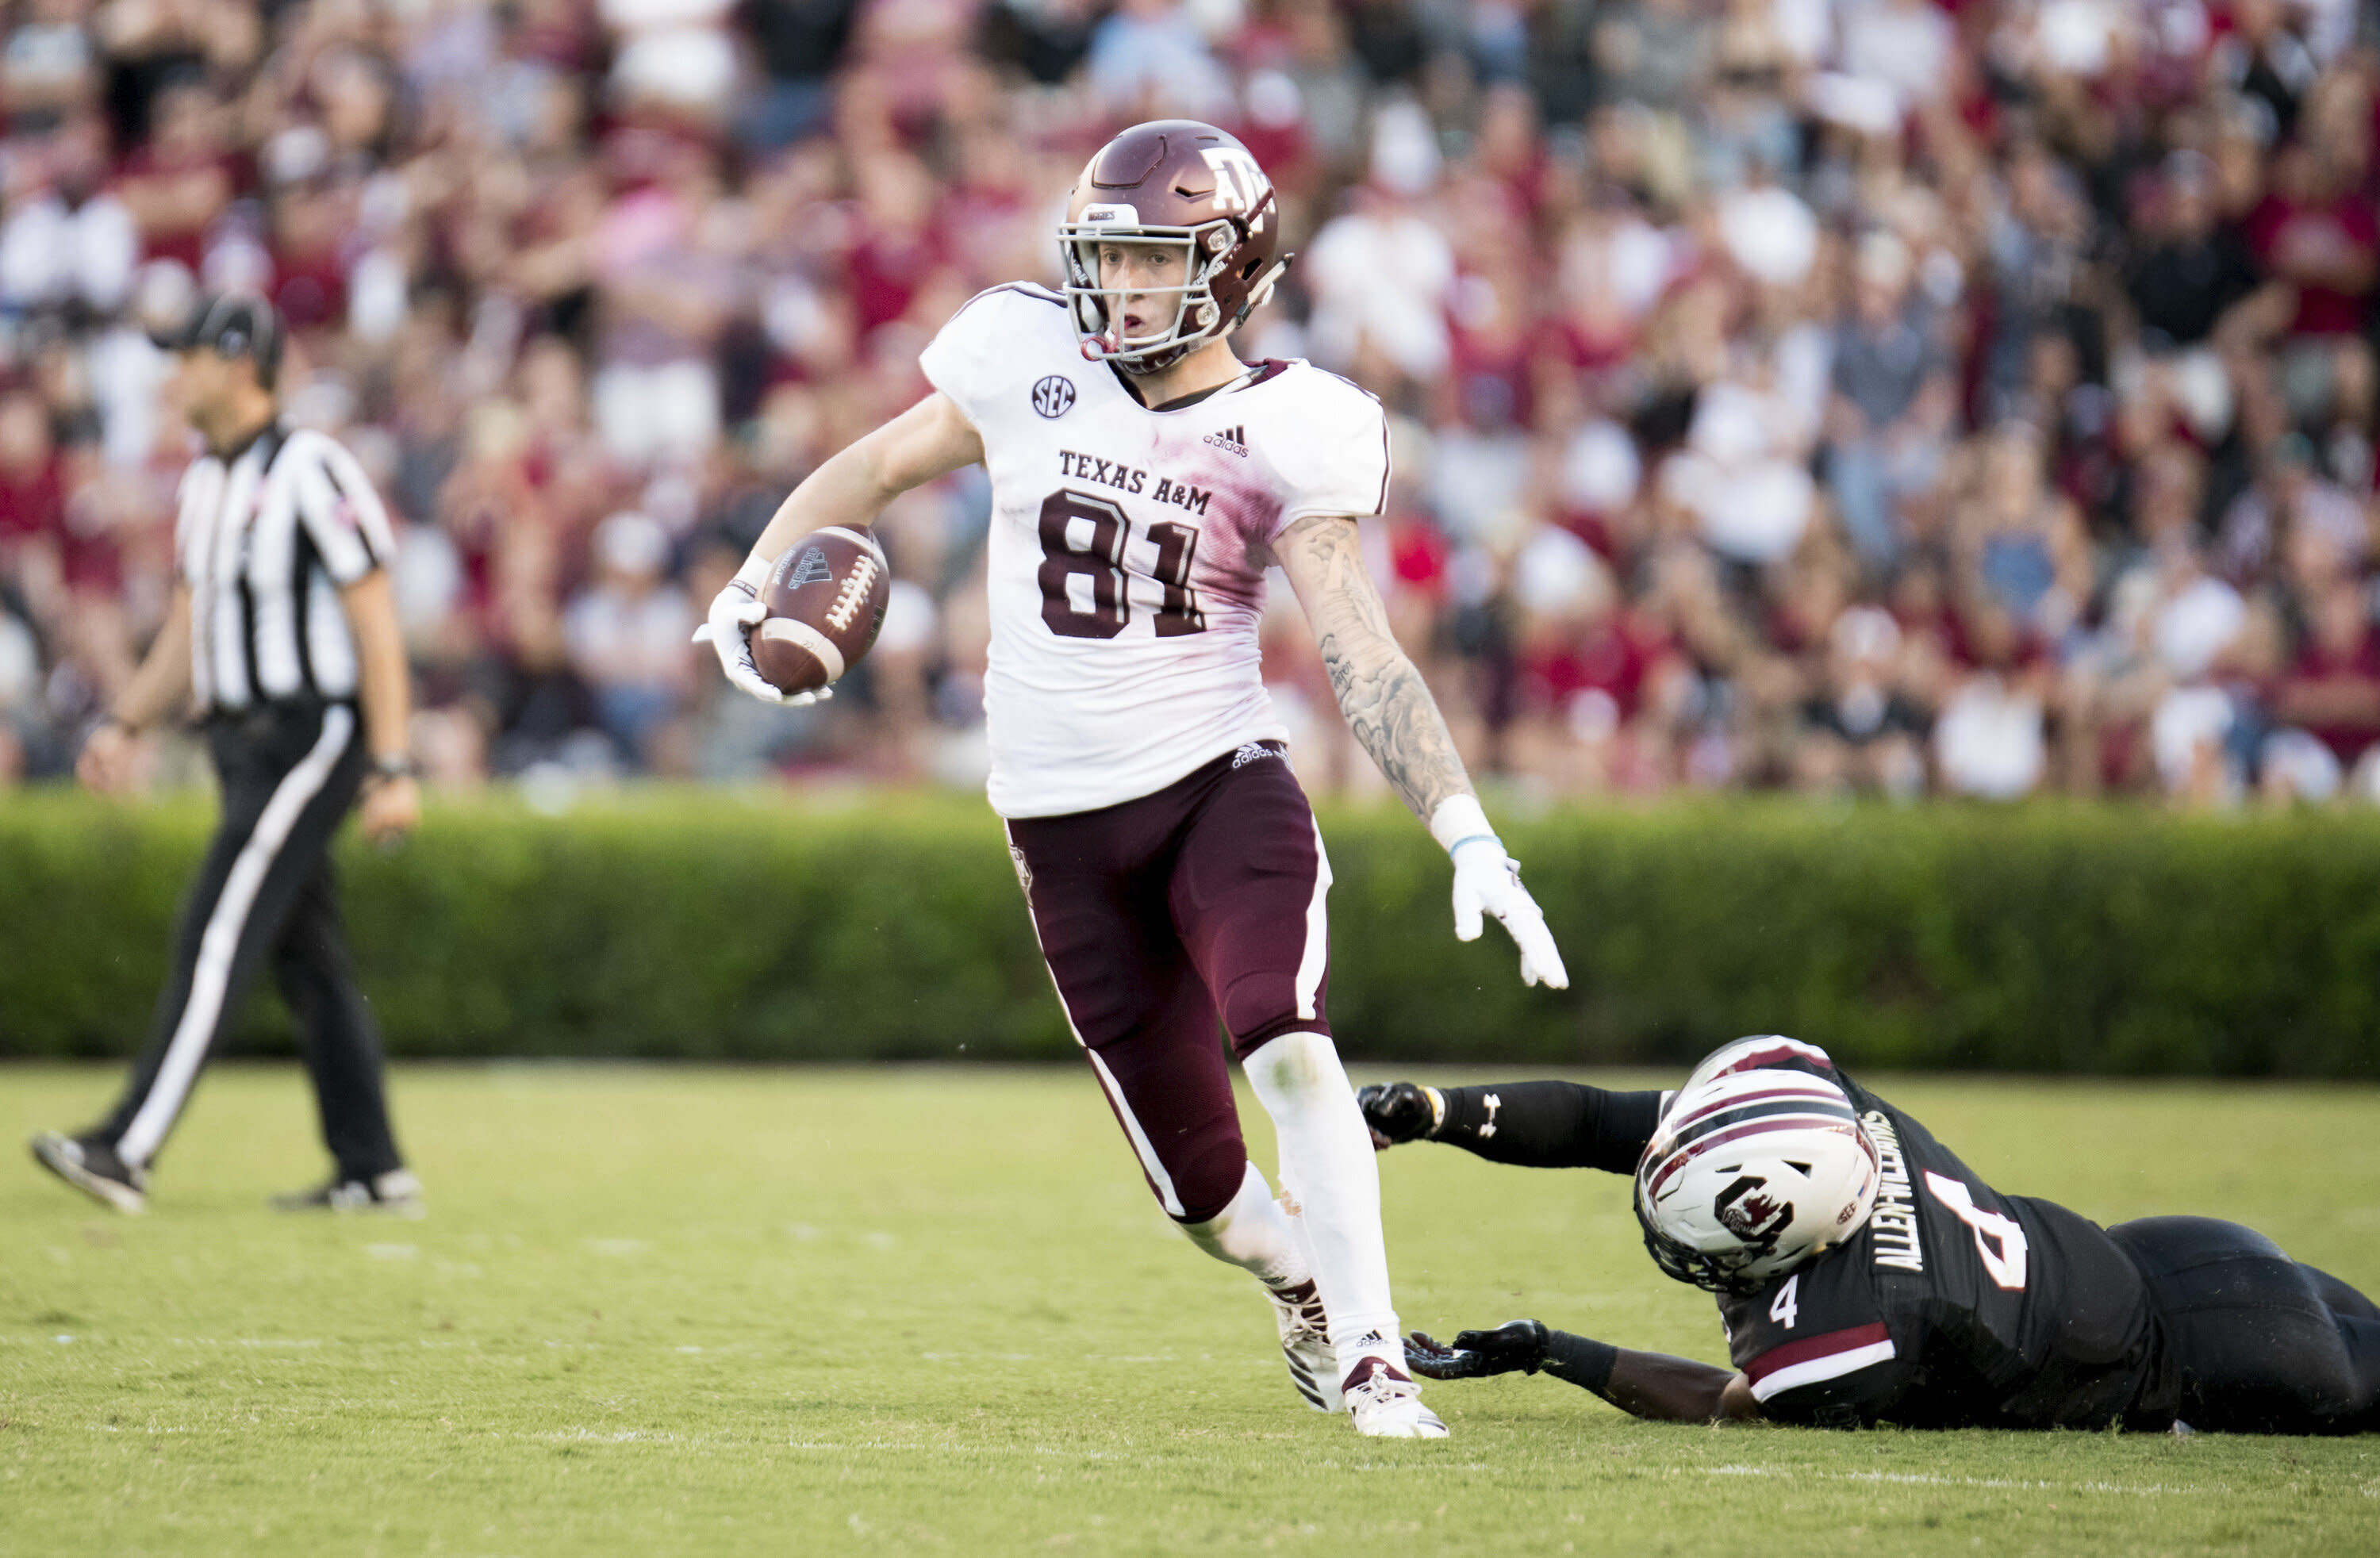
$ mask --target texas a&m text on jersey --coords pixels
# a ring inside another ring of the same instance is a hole
[[[1150,793],[1221,751],[1289,736],[1263,688],[1257,639],[1272,543],[1284,529],[1310,514],[1373,516],[1382,507],[1389,469],[1385,418],[1376,399],[1348,382],[1302,362],[1261,362],[1189,407],[1151,410],[1107,367],[1084,364],[1059,294],[1018,284],[978,295],[948,323],[919,359],[928,377],[981,432],[995,507],[988,551],[992,633],[986,694],[993,807],[1006,817],[1047,816],[1083,811]]]

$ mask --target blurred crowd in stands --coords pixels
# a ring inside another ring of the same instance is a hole
[[[397,589],[423,700],[416,746],[437,781],[583,782],[609,774],[979,778],[987,489],[973,469],[896,503],[880,526],[899,581],[879,647],[830,705],[781,712],[733,696],[687,634],[784,492],[826,456],[923,394],[917,349],[980,286],[1056,275],[1052,224],[1088,152],[1127,122],[1182,114],[1231,127],[1274,176],[1298,263],[1241,355],[1307,358],[1354,377],[1390,408],[1398,477],[1370,542],[1394,616],[1477,768],[1553,794],[1762,787],[1910,796],[2128,792],[2207,804],[2380,797],[2374,283],[2380,282],[2380,26],[2355,0],[7,0],[0,110],[0,775],[51,777],[156,627],[170,587],[171,492],[190,446],[142,323],[200,288],[261,288],[291,323],[286,409],[354,447],[401,519]],[[1342,728],[1293,602],[1277,588],[1266,663],[1314,788],[1378,785]]]

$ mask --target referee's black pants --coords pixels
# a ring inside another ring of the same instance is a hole
[[[317,1098],[322,1135],[343,1178],[369,1177],[402,1166],[386,1110],[380,1037],[359,989],[339,908],[329,852],[335,833],[358,796],[368,759],[354,705],[310,700],[279,703],[211,719],[207,734],[222,792],[223,817],[176,927],[171,971],[146,1042],[116,1109],[99,1131],[128,1162],[145,1165],[154,1157],[190,1095],[199,1072],[266,960],[292,1016]]]

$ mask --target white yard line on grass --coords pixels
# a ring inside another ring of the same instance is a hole
[[[2228,1484],[2137,1485],[2103,1481],[2079,1482],[1965,1477],[1874,1471],[1818,1471],[1742,1465],[1727,1465],[1707,1468],[1706,1475],[1823,1479],[1936,1486],[1952,1486],[2016,1490],[2123,1493],[2148,1496],[2170,1494],[2229,1493]]]
[[[788,1442],[791,1449],[836,1453],[874,1452],[899,1452],[951,1455],[1013,1455],[1050,1459],[1119,1460],[1139,1457],[1154,1464],[1158,1457],[1154,1452],[1122,1453],[1060,1449],[1044,1446],[902,1442],[884,1441],[853,1442],[794,1441]],[[1319,1469],[1363,1472],[1378,1471],[1404,1474],[1429,1471],[1485,1472],[1492,1468],[1483,1462],[1365,1462],[1342,1463],[1331,1458],[1315,1463]]]

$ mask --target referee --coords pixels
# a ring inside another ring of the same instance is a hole
[[[387,572],[395,543],[383,506],[351,454],[326,434],[284,427],[274,389],[284,330],[271,304],[250,294],[204,298],[157,344],[178,354],[177,389],[206,449],[180,481],[176,538],[177,580],[167,619],[146,658],[84,745],[78,772],[98,792],[128,787],[140,731],[186,705],[200,712],[221,787],[222,819],[176,930],[172,967],[149,1037],[113,1113],[79,1137],[42,1132],[31,1143],[37,1161],[69,1184],[127,1213],[145,1209],[150,1167],[187,1102],[202,1065],[260,967],[269,963],[298,1029],[335,1172],[317,1189],[275,1199],[282,1209],[421,1211],[420,1185],[402,1162],[389,1123],[379,1038],[347,949],[328,854],[334,833],[360,793],[363,831],[383,845],[400,840],[418,822],[419,798],[407,747],[409,684]]]

